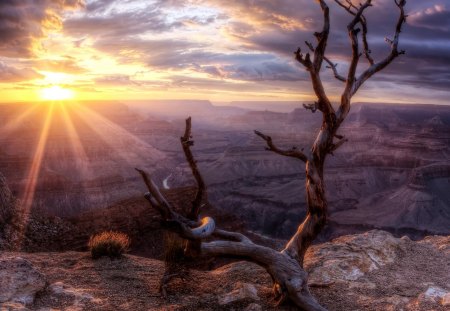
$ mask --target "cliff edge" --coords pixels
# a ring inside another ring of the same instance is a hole
[[[269,275],[261,268],[254,264],[243,262],[235,262],[211,271],[191,270],[184,280],[173,280],[168,289],[169,298],[165,300],[158,294],[158,284],[164,270],[164,262],[152,259],[129,255],[119,260],[103,258],[94,262],[86,252],[34,253],[2,252],[0,256],[0,310],[222,310],[295,310],[288,305],[276,308],[272,299],[272,285]],[[306,256],[305,267],[309,274],[309,286],[321,304],[330,310],[448,310],[450,306],[450,237],[431,236],[416,242],[406,238],[396,238],[387,232],[375,230],[363,234],[343,236],[332,241],[311,247]]]

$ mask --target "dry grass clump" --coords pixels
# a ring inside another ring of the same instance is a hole
[[[88,243],[88,247],[91,253],[92,258],[95,259],[99,258],[103,256],[107,256],[111,258],[120,258],[123,253],[127,252],[130,245],[130,238],[124,233],[112,231],[107,231],[91,236]]]

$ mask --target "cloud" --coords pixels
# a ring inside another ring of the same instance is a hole
[[[305,80],[307,74],[297,66],[282,59],[275,58],[269,55],[266,55],[267,59],[254,62],[235,61],[230,65],[199,65],[194,63],[191,68],[196,71],[206,73],[213,77],[244,81],[296,81]],[[239,58],[239,55],[234,55],[234,57]]]
[[[19,69],[11,66],[6,65],[5,63],[0,61],[0,83],[5,83],[18,82],[36,79],[38,78],[42,78],[43,76],[32,69],[28,68]]]
[[[310,16],[316,16],[317,4],[311,5],[311,1],[303,0],[285,0],[281,1],[263,0],[256,1],[254,0],[230,0],[226,1],[216,0],[202,0],[201,3],[217,7],[224,11],[235,21],[244,22],[254,26],[260,30],[267,28],[271,28],[287,30],[304,29],[312,29],[317,22]]]
[[[75,60],[69,57],[64,58],[66,59],[42,59],[34,61],[31,61],[34,67],[41,71],[60,72],[75,74],[85,73],[87,70],[79,65]]]
[[[69,18],[64,23],[64,32],[73,36],[84,36],[87,34],[92,37],[100,36],[105,37],[114,37],[119,38],[149,32],[154,33],[168,31],[183,24],[177,21],[170,22],[165,19],[163,13],[160,9],[150,6],[138,10],[134,10],[121,12],[112,11],[108,15],[102,14],[88,14],[78,17]]]
[[[131,85],[135,84],[135,85],[139,84],[131,80],[130,76],[126,75],[107,75],[109,76],[105,76],[98,78],[95,79],[95,84],[99,85],[108,86],[123,86]]]
[[[73,9],[83,5],[83,1],[79,0],[38,0],[34,1],[20,0],[2,0],[0,3],[0,55],[8,57],[30,57],[34,54],[33,50],[38,44],[40,39],[44,37],[46,32],[50,30],[59,28],[61,25],[61,14],[66,9]]]
[[[300,45],[305,50],[304,40],[315,42],[313,31],[320,31],[322,24],[322,13],[317,1],[305,0],[148,0],[89,0],[85,5],[79,0],[0,0],[0,56],[10,57],[9,67],[28,68],[28,77],[37,74],[34,70],[59,71],[82,74],[89,70],[93,74],[86,78],[100,87],[125,85],[140,88],[161,87],[182,87],[186,89],[209,89],[256,92],[263,87],[281,91],[297,92],[300,84],[312,94],[307,72],[293,60],[293,52]],[[421,87],[431,90],[448,91],[450,64],[450,44],[447,39],[450,29],[450,13],[443,0],[407,1],[408,24],[403,29],[399,46],[408,52],[370,80],[368,89],[385,81],[413,88]],[[33,54],[42,38],[46,37],[50,31],[61,28],[71,47],[75,46],[73,57],[102,58],[106,53],[122,68],[128,64],[142,66],[143,71],[155,71],[166,74],[164,81],[139,81],[137,76],[119,75],[100,76],[95,66],[86,69],[77,64],[84,63],[65,56],[48,56],[42,60],[37,60]],[[376,0],[366,13],[369,24],[369,41],[375,60],[381,60],[389,51],[389,47],[384,41],[384,37],[392,37],[398,13],[393,0]],[[331,31],[326,54],[335,62],[339,63],[338,69],[344,75],[351,52],[346,26],[351,17],[346,11],[329,0],[331,16]],[[328,69],[323,68],[322,78],[330,94],[337,94],[343,85],[335,81]],[[366,68],[367,64],[362,58],[358,71]],[[73,12],[66,12],[84,5],[83,9]],[[190,72],[194,77],[187,77]]]
[[[442,4],[436,4],[432,6],[422,10],[417,11],[411,14],[410,15],[408,21],[413,25],[434,30],[441,30],[445,32],[450,32],[450,11]]]

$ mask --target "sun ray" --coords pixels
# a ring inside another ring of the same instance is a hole
[[[40,171],[43,158],[45,153],[45,149],[48,137],[50,127],[52,122],[54,105],[52,103],[49,107],[39,138],[38,142],[31,164],[27,177],[26,182],[25,189],[21,198],[21,208],[22,212],[21,227],[20,237],[22,238],[24,236],[35,194],[36,187]]]
[[[160,151],[134,135],[115,123],[89,108],[79,104],[75,104],[75,111],[86,123],[92,130],[96,132],[107,145],[114,149],[117,155],[128,163],[135,165],[137,162],[142,161],[142,157],[133,158],[123,149],[118,149],[118,143],[129,145],[130,143],[134,143],[133,150],[145,149],[148,153],[150,151],[154,157],[163,158],[164,154]],[[129,148],[125,149],[125,150],[129,150]]]
[[[3,137],[6,137],[21,126],[23,121],[31,115],[36,110],[39,105],[38,104],[34,104],[30,107],[29,107],[24,111],[17,116],[12,119],[3,126],[1,127],[0,128]]]
[[[75,126],[69,113],[64,105],[60,107],[62,112],[62,117],[63,117],[66,128],[69,135],[70,143],[73,153],[75,157],[76,165],[76,169],[80,171],[81,175],[84,177],[89,178],[89,171],[88,166],[89,160],[82,144],[79,136]]]

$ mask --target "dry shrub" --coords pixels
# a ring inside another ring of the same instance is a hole
[[[120,258],[123,253],[127,252],[130,244],[130,238],[124,233],[112,231],[107,231],[91,236],[88,245],[92,258],[95,259],[99,258],[103,256],[107,256],[111,258]]]

